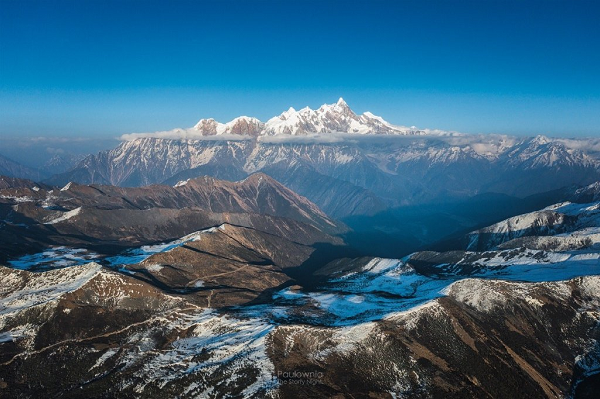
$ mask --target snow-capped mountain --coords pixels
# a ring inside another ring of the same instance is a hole
[[[591,157],[580,150],[569,148],[559,141],[551,139],[541,135],[532,138],[523,140],[505,153],[504,158],[505,162],[510,164],[517,165],[525,169],[538,169],[548,167],[558,169],[565,167],[577,165],[580,166],[597,166],[598,162]]]
[[[600,199],[596,194],[599,184],[595,183],[577,190],[569,196],[574,202],[568,201],[557,203],[540,210],[512,217],[484,228],[472,232],[468,235],[469,241],[467,249],[472,250],[485,250],[526,247],[532,249],[574,250],[586,248],[598,248],[600,241]]]
[[[178,137],[193,138],[197,136],[219,136],[236,135],[256,137],[265,136],[303,136],[315,134],[342,133],[368,135],[372,134],[401,135],[417,135],[434,134],[441,135],[450,133],[439,131],[422,130],[412,127],[396,126],[369,112],[359,115],[354,112],[341,97],[335,104],[325,104],[315,110],[308,107],[298,110],[291,107],[286,111],[264,122],[253,117],[243,116],[238,117],[227,123],[221,123],[213,119],[202,119],[191,129],[178,130],[170,132],[142,135],[127,135],[127,137],[142,137],[140,136],[169,138]]]
[[[224,135],[246,135],[255,137],[260,135],[263,132],[265,124],[256,118],[252,117],[240,116],[227,123],[222,123],[218,122],[213,119],[201,119],[194,127],[195,130],[199,132],[201,136]]]
[[[341,97],[335,104],[326,104],[315,110],[307,107],[297,111],[293,108],[290,108],[279,116],[269,119],[264,126],[263,135],[278,135],[282,134],[295,135],[320,134],[338,132],[357,134],[389,134],[412,135],[426,134],[421,130],[397,126],[391,124],[380,117],[367,112],[357,116]]]

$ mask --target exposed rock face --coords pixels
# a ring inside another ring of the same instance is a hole
[[[208,177],[180,181],[172,187],[164,186],[154,186],[138,188],[122,188],[111,186],[85,186],[70,184],[68,189],[54,193],[47,200],[55,205],[74,204],[80,206],[113,209],[141,209],[162,208],[179,209],[189,207],[198,207],[213,213],[254,213],[288,218],[331,231],[341,229],[314,204],[266,175],[257,173],[239,182],[223,181]]]
[[[221,124],[213,119],[202,119],[195,125],[194,129],[199,132],[203,136],[226,135],[246,135],[255,137],[260,135],[263,131],[265,124],[255,118],[253,118],[242,116],[235,119],[225,124]]]

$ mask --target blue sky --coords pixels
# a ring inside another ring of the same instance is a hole
[[[334,102],[342,95],[356,112],[372,111],[393,123],[474,133],[543,134],[554,136],[600,136],[600,2],[566,1],[348,1],[81,1],[0,1],[0,137],[48,136],[110,138],[126,133],[152,131],[191,126],[200,118],[213,117],[224,122],[238,115],[250,115],[265,120],[293,106],[299,108]]]

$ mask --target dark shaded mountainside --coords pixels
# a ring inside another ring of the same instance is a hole
[[[87,156],[80,154],[72,154],[64,151],[54,155],[46,161],[43,165],[38,167],[26,166],[5,156],[0,153],[0,176],[19,179],[30,179],[36,181],[40,181],[51,177],[56,174],[64,173],[75,167],[82,160]],[[41,156],[43,162],[44,154],[36,154]],[[30,148],[28,151],[32,151]]]
[[[467,397],[594,398],[600,388],[600,198],[597,184],[573,191],[558,204],[474,231],[467,238],[471,251],[465,247],[445,252],[421,252],[399,259],[341,257],[310,270],[305,267],[315,252],[313,235],[280,233],[225,223],[181,238],[136,258],[125,252],[114,260],[118,268],[91,263],[38,273],[0,267],[0,396],[31,398],[46,396],[102,398],[153,397],[296,397],[462,398]],[[88,201],[94,188],[71,185],[62,192],[82,190],[87,194],[70,195],[78,201]],[[107,208],[123,200],[111,196]],[[305,276],[294,277],[300,267]]]
[[[0,176],[11,178],[23,179],[40,180],[48,176],[32,168],[27,167],[16,162],[4,156],[0,155]]]
[[[126,188],[93,185],[87,186],[70,183],[61,188],[54,188],[22,180],[3,180],[8,187],[0,190],[0,239],[1,253],[5,260],[21,254],[39,252],[49,246],[65,246],[91,249],[108,254],[121,251],[125,248],[177,239],[188,234],[225,223],[247,227],[302,241],[335,243],[341,241],[330,235],[345,232],[345,226],[329,218],[312,203],[263,174],[256,174],[241,182],[234,183],[204,178],[189,181],[176,187],[164,186],[151,186],[140,188]]]

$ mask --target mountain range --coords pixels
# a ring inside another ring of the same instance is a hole
[[[45,176],[34,168],[27,167],[16,162],[0,154],[0,175],[7,177],[27,179],[37,180],[41,180]]]
[[[265,123],[252,118],[242,117],[225,124],[203,119],[192,129],[193,135],[166,132],[125,136],[126,140],[117,147],[85,158],[69,171],[52,177],[46,183],[63,186],[70,181],[86,184],[107,184],[123,186],[140,186],[162,183],[174,185],[189,178],[207,175],[226,180],[240,180],[253,173],[263,172],[314,202],[329,215],[340,219],[360,215],[372,215],[390,208],[453,199],[462,199],[485,193],[495,193],[524,197],[572,185],[586,185],[600,179],[600,159],[594,142],[586,146],[584,141],[568,141],[540,136],[530,138],[467,135],[396,127],[369,113],[358,116],[341,100],[335,104],[322,106],[318,109],[289,110]]]
[[[254,138],[266,136],[305,136],[319,134],[342,133],[366,135],[381,134],[390,135],[418,135],[431,134],[448,135],[452,133],[440,131],[421,130],[413,127],[396,126],[369,112],[359,115],[354,112],[341,97],[335,104],[325,104],[315,110],[308,107],[296,111],[292,106],[286,111],[264,122],[254,117],[240,116],[226,123],[219,122],[211,118],[207,119],[202,119],[191,129],[176,129],[171,131],[148,134],[132,134],[124,135],[123,138],[129,140],[141,137],[174,138],[185,138],[189,139],[206,137],[231,136],[245,136]]]
[[[263,398],[268,397],[461,398],[465,397],[594,398],[600,387],[600,141],[537,137],[481,136],[397,127],[370,113],[355,114],[341,98],[337,103],[298,111],[291,109],[265,122],[244,116],[224,124],[204,118],[194,128],[126,136],[118,147],[82,158],[57,157],[48,165],[67,170],[47,178],[7,160],[0,164],[9,176],[0,176],[0,397],[22,398],[197,397]]]
[[[242,226],[224,222],[163,243],[133,247],[114,256],[86,255],[55,247],[39,255],[52,260],[46,271],[38,269],[41,260],[25,256],[0,269],[0,390],[9,397],[34,397],[42,395],[73,397],[142,396],[149,397],[327,397],[337,394],[358,397],[564,397],[591,398],[597,393],[600,358],[600,281],[598,277],[600,234],[598,183],[577,189],[552,206],[474,231],[465,237],[468,246],[445,252],[422,251],[397,259],[338,255],[330,260],[317,256],[321,244],[340,245],[332,236],[309,234],[332,228],[329,220],[313,205],[260,174],[238,184],[202,179],[183,182],[177,187],[159,186],[137,189],[72,184],[52,189],[18,181],[2,191],[2,201],[36,221],[23,226],[11,219],[13,229],[30,230],[37,224],[80,229],[78,233],[58,231],[71,239],[93,231],[82,228],[93,200],[104,216],[92,215],[94,227],[109,226],[100,234],[126,238],[132,233],[114,225],[124,211],[153,212],[181,195],[184,203],[200,195],[199,203],[208,204],[206,194],[218,190],[219,206],[251,212],[287,214],[313,229],[281,231],[281,226],[294,220],[278,216],[259,226]],[[255,198],[265,183],[263,201],[272,207],[256,207]],[[201,216],[204,211],[190,208],[187,220]],[[564,216],[545,217],[548,212]],[[42,208],[36,216],[30,209]],[[562,242],[557,247],[549,239]]]

